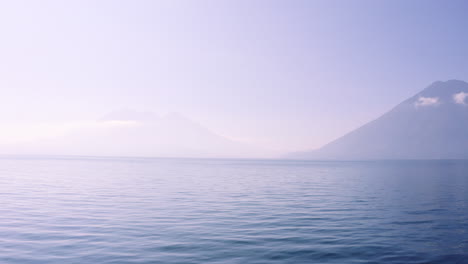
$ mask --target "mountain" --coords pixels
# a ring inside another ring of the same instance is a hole
[[[110,113],[95,121],[80,124],[63,134],[44,140],[38,140],[21,144],[15,144],[9,147],[5,146],[1,147],[7,154],[12,153],[39,155],[73,155],[96,156],[132,156],[155,157],[193,157],[197,158],[206,157],[230,158],[247,157],[264,157],[265,153],[257,148],[227,138],[217,134],[197,123],[177,113],[172,113],[162,116],[149,112],[140,112],[126,109]]]
[[[307,159],[339,159],[343,160],[384,159],[468,159],[468,83],[456,79],[444,82],[436,82],[414,96],[404,101],[382,116],[343,136],[317,150],[292,154],[290,158]]]

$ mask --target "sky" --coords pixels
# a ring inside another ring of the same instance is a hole
[[[468,80],[468,21],[466,17],[468,2],[461,0],[432,1],[428,0],[325,0],[282,0],[186,0],[154,1],[132,0],[28,1],[18,0],[0,2],[0,88],[0,142],[16,142],[21,139],[29,140],[50,134],[59,134],[64,130],[97,120],[108,113],[121,109],[152,112],[162,116],[176,112],[204,126],[217,135],[277,153],[314,149],[378,117],[403,100],[415,94],[435,81],[454,79]]]

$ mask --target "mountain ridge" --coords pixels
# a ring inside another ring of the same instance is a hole
[[[146,111],[137,111],[125,108],[111,112],[96,120],[77,124],[77,125],[58,134],[42,138],[11,144],[3,144],[1,154],[7,155],[12,153],[26,155],[61,155],[84,156],[122,156],[145,157],[180,157],[203,158],[239,158],[247,156],[256,157],[263,157],[269,155],[264,150],[243,142],[233,140],[217,133],[197,122],[179,113],[173,112],[163,115],[159,115]]]
[[[381,116],[348,133],[316,150],[297,153],[288,156],[289,158],[310,159],[331,159],[335,160],[390,159],[468,159],[468,107],[467,103],[468,95],[468,83],[458,80],[450,80],[445,82],[437,81],[415,95],[405,100]]]

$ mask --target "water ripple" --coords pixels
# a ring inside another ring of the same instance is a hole
[[[0,263],[24,264],[29,263],[114,263],[341,263],[468,263],[468,164],[464,161],[443,162],[433,161],[397,162],[314,162],[280,161],[160,159],[96,159],[89,158],[25,159],[5,159],[0,159]]]

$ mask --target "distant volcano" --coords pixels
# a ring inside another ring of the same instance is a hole
[[[468,159],[468,83],[456,79],[444,82],[436,82],[414,96],[404,101],[382,116],[324,146],[318,150],[292,154],[291,158],[310,159],[337,159],[348,160],[379,159]]]
[[[1,146],[2,154],[45,155],[109,156],[160,157],[222,158],[259,157],[265,157],[267,152],[245,143],[233,140],[220,135],[182,115],[177,113],[170,113],[166,115],[160,116],[150,112],[141,112],[128,109],[122,109],[108,114],[98,120],[78,123],[61,133],[44,138]]]

